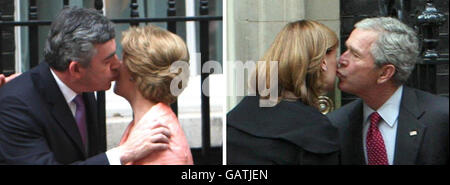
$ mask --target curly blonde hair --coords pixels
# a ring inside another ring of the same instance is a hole
[[[135,81],[138,89],[145,98],[156,103],[161,102],[168,104],[173,103],[177,97],[170,92],[170,86],[171,82],[181,71],[174,73],[170,72],[170,65],[177,61],[189,62],[189,55],[187,47],[184,41],[177,35],[153,25],[149,25],[144,27],[133,27],[122,33],[123,37],[121,43],[123,47],[123,63],[127,68]]]

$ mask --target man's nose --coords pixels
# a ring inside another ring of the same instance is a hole
[[[347,50],[345,53],[344,51],[343,55],[342,53],[338,61],[338,68],[347,66],[348,64],[347,56],[348,52]]]
[[[121,61],[119,60],[117,56],[115,56],[114,60],[111,66],[111,69],[114,70],[118,70],[119,69],[121,65]]]

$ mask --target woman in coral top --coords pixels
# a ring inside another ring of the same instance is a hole
[[[181,126],[176,116],[171,109],[169,105],[175,101],[177,96],[185,87],[189,73],[186,67],[181,70],[177,70],[171,71],[171,66],[188,66],[189,54],[185,43],[179,36],[155,26],[150,25],[143,27],[132,27],[123,33],[123,38],[121,43],[123,47],[123,59],[119,77],[114,88],[114,92],[123,97],[130,103],[133,110],[134,120],[130,123],[121,140],[120,144],[126,143],[129,133],[140,131],[135,129],[135,125],[144,124],[153,125],[159,123],[167,125],[170,131],[171,135],[169,139],[169,148],[163,151],[152,153],[140,160],[128,163],[130,165],[144,164],[159,165],[192,165],[193,161],[189,145]]]

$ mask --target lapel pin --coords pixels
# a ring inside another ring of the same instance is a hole
[[[411,136],[416,136],[417,135],[417,131],[410,131],[409,134]]]

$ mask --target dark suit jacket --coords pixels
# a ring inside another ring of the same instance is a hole
[[[273,107],[258,107],[259,98],[255,96],[247,96],[236,107],[227,114],[227,164],[253,164],[257,165],[276,164],[284,164],[288,165],[301,164],[311,165],[320,164],[339,164],[339,158],[338,131],[332,125],[324,115],[314,108],[306,105],[299,101],[294,102],[282,101],[277,105]]]
[[[398,165],[427,164],[448,164],[449,160],[449,99],[444,97],[440,97],[426,92],[404,86],[401,102],[399,114],[395,149],[394,154],[394,164]],[[329,113],[328,116],[333,123],[339,128],[341,147],[341,158],[342,164],[349,164],[360,165],[365,164],[362,135],[363,123],[363,101],[358,99],[333,112]],[[417,135],[410,136],[410,131],[416,131]]]
[[[96,101],[93,93],[83,93],[83,97],[85,101],[87,116],[88,143],[89,148],[87,153],[83,148],[81,139],[76,122],[64,97],[51,73],[47,62],[43,62],[33,69],[24,73],[12,81],[0,88],[0,164],[109,164],[104,152],[106,148],[105,143],[104,125],[100,125],[98,121],[97,114]]]

